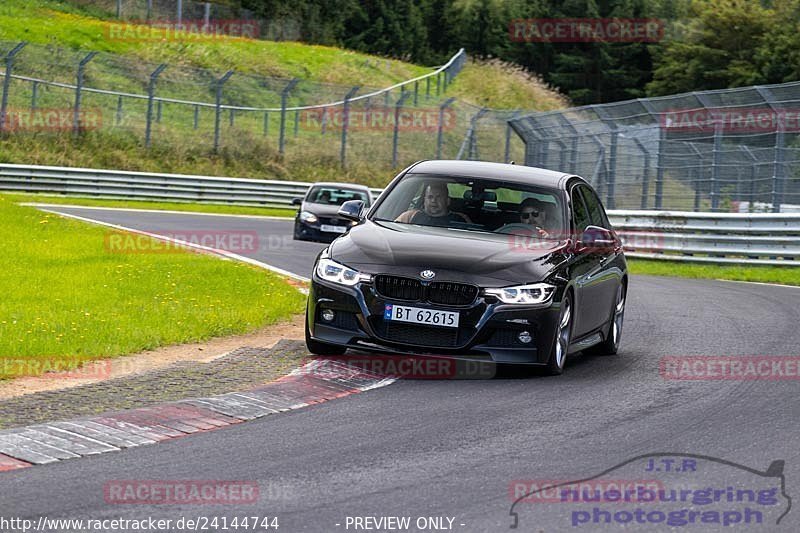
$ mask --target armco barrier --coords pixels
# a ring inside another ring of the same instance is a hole
[[[739,263],[800,266],[800,213],[775,214],[771,213],[726,213],[631,211],[611,210],[608,215],[625,243],[626,253],[631,257],[714,263]],[[33,193],[42,193],[99,198],[211,203],[289,208],[293,198],[303,196],[309,187],[308,182],[295,182],[72,168],[0,164],[0,190]],[[371,189],[376,198],[382,189]]]

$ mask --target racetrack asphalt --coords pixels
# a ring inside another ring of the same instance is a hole
[[[515,480],[584,479],[639,455],[651,453],[703,454],[765,471],[774,460],[784,460],[785,492],[796,499],[800,492],[800,381],[676,381],[662,378],[658,364],[663,356],[780,356],[797,358],[800,345],[800,289],[704,280],[636,276],[631,279],[621,351],[616,357],[574,357],[562,376],[475,380],[401,380],[385,388],[208,433],[141,448],[0,474],[0,514],[7,517],[146,518],[278,516],[281,531],[347,531],[347,516],[453,516],[453,531],[506,531],[511,526],[509,485]],[[308,278],[313,257],[324,245],[291,241],[291,221],[61,208],[54,209],[151,232],[198,230],[257,231],[261,241],[275,244],[250,256]],[[111,480],[251,480],[259,484],[261,495],[256,503],[240,505],[106,504],[103,488]],[[571,525],[568,508],[543,516],[532,503],[519,509],[521,531],[595,531],[598,527]],[[764,531],[800,531],[800,510],[794,509],[781,522],[735,528]],[[701,531],[734,529],[695,524],[678,530]],[[731,485],[747,484],[732,474]],[[701,472],[690,481],[703,486]]]

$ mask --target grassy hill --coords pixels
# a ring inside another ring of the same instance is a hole
[[[304,79],[292,93],[290,105],[313,104],[339,100],[350,85],[381,88],[430,72],[432,68],[325,46],[231,38],[209,40],[181,39],[163,41],[114,38],[119,23],[102,13],[57,0],[5,0],[0,7],[0,39],[5,50],[15,41],[25,40],[31,43],[20,55],[15,73],[74,84],[76,64],[87,50],[102,51],[86,68],[86,86],[145,94],[148,74],[159,62],[171,65],[159,80],[158,95],[212,103],[214,96],[213,79],[231,68],[237,72],[226,87],[224,103],[257,107],[278,106],[280,89],[289,77]],[[294,126],[295,115],[290,117],[286,157],[277,156],[277,115],[269,117],[268,133],[264,131],[264,117],[259,113],[242,113],[233,125],[226,117],[222,126],[222,149],[214,155],[209,148],[213,133],[213,110],[200,109],[198,127],[193,127],[192,107],[164,104],[163,119],[153,126],[153,147],[145,150],[143,141],[145,101],[124,101],[124,115],[115,112],[116,98],[85,93],[83,105],[103,110],[103,125],[76,138],[69,132],[17,131],[3,138],[0,162],[97,167],[280,179],[314,180],[336,178],[382,186],[391,176],[391,129],[353,131],[349,138],[350,164],[345,172],[338,165],[339,133],[334,128],[326,134]],[[511,66],[493,62],[469,62],[443,96],[419,102],[420,111],[435,111],[445,96],[458,98],[453,108],[456,125],[446,132],[443,157],[455,157],[474,113],[481,107],[508,109],[545,110],[566,106],[565,100],[536,79]],[[434,155],[435,132],[413,130],[400,136],[398,166]],[[494,159],[502,157],[505,126],[501,118],[488,117],[480,126],[488,128],[480,136],[481,158]],[[40,90],[38,107],[70,110],[74,91],[49,87]],[[10,100],[11,109],[28,109],[33,94],[30,82],[12,81]],[[399,92],[389,102],[386,113],[390,116]],[[521,142],[513,145],[514,158],[520,158]]]

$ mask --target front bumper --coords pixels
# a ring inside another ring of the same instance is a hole
[[[331,219],[322,219],[316,223],[312,224],[303,222],[296,218],[294,228],[294,239],[299,240],[305,240],[329,243],[344,234],[343,233],[322,231],[321,226],[324,224],[350,227],[352,222],[343,220]]]
[[[362,282],[352,288],[320,280],[314,273],[308,299],[308,329],[312,339],[343,347],[380,353],[441,356],[506,363],[543,365],[547,363],[555,338],[556,327],[560,311],[561,291],[557,291],[551,303],[544,306],[528,306],[504,304],[490,296],[479,295],[472,304],[464,306],[451,306],[387,299],[379,295],[371,283]],[[399,304],[438,310],[459,311],[461,324],[456,329],[386,321],[383,317],[385,304]],[[321,311],[325,309],[334,310],[334,319],[328,322],[322,320]],[[533,339],[528,343],[521,342],[517,335],[526,330]]]

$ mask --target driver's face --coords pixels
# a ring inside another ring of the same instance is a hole
[[[449,197],[445,188],[433,187],[428,186],[426,190],[424,198],[424,211],[431,216],[442,216],[447,213],[449,205]]]
[[[533,225],[540,227],[544,227],[545,221],[545,214],[542,210],[541,213],[532,207],[525,207],[520,211],[521,222]]]

